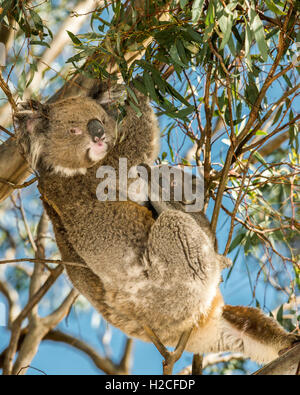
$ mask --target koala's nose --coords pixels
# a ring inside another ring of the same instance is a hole
[[[88,122],[87,127],[88,131],[94,142],[98,142],[101,138],[103,138],[105,132],[103,126],[100,121],[96,119],[93,119]]]

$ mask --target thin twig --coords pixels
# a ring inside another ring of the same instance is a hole
[[[193,358],[192,367],[192,375],[202,375],[203,373],[203,356],[199,354],[194,354]]]
[[[0,261],[0,265],[5,264],[23,262],[28,262],[44,264],[51,263],[59,265],[66,265],[70,266],[87,268],[87,266],[81,263],[73,262],[68,262],[60,260],[43,259],[27,258],[21,258],[17,259],[5,260]]]
[[[57,267],[49,276],[47,280],[44,284],[34,296],[29,300],[27,304],[13,323],[12,328],[11,337],[8,349],[5,358],[3,366],[3,375],[11,375],[13,366],[13,360],[16,352],[19,339],[21,332],[21,326],[23,321],[28,315],[31,311],[33,307],[37,304],[48,291],[52,286],[63,271],[63,267]]]
[[[10,137],[15,138],[15,135],[2,126],[0,124],[0,130],[4,132],[10,136]]]
[[[29,181],[22,184],[21,185],[15,184],[5,179],[1,178],[0,177],[0,182],[6,184],[12,188],[15,189],[22,189],[27,187],[31,185],[38,180],[37,179],[36,177]]]
[[[163,365],[163,375],[171,375],[173,371],[174,364],[179,360],[183,353],[192,331],[192,329],[185,331],[181,336],[174,351],[170,353],[163,344],[159,338],[150,327],[144,325],[144,329],[149,338],[153,343],[164,358]]]

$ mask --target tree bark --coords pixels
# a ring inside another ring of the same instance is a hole
[[[0,177],[14,184],[20,184],[27,179],[30,174],[29,166],[19,152],[14,138],[9,138],[7,141],[0,145]],[[4,182],[0,182],[0,202],[4,200],[12,193],[14,189],[10,186]]]
[[[297,344],[296,346],[289,350],[278,358],[274,360],[256,372],[255,371],[254,375],[300,375],[300,344]]]

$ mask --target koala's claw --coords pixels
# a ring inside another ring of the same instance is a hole
[[[29,100],[21,102],[20,101],[17,105],[18,110],[22,111],[25,110],[31,110],[32,112],[40,110],[42,107],[41,102],[40,104],[37,100],[29,99]]]
[[[291,341],[292,346],[297,345],[295,344],[300,343],[300,335],[296,334],[290,334],[289,337]]]
[[[43,105],[37,101],[35,100],[28,100],[26,101],[17,103],[17,109],[14,114],[14,117],[21,120],[24,119],[28,118],[32,119],[35,118],[39,118],[43,112]]]
[[[294,347],[298,344],[300,343],[300,335],[296,334],[288,334],[288,340],[290,341],[290,345],[289,346],[284,348],[281,350],[280,350],[278,354],[281,355],[285,353]]]
[[[14,114],[15,117],[20,119],[21,118],[29,117],[33,115],[33,111],[29,110],[22,110],[18,108],[16,112]]]

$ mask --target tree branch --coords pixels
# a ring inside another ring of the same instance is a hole
[[[54,269],[44,284],[35,294],[28,302],[27,304],[13,323],[10,342],[3,366],[3,375],[9,375],[12,373],[13,365],[13,359],[16,352],[19,339],[21,332],[21,326],[23,321],[28,315],[31,311],[33,307],[37,304],[48,291],[63,271],[63,267],[60,266]]]
[[[103,357],[96,352],[95,349],[83,341],[72,336],[68,334],[62,332],[58,330],[53,330],[46,334],[43,340],[48,340],[56,342],[62,342],[71,346],[83,352],[92,360],[96,367],[105,373],[110,375],[123,374],[128,374],[128,370],[124,370],[120,363],[119,365],[114,363],[107,357]]]
[[[300,375],[300,344],[297,344],[296,346],[286,352],[278,358],[266,365],[258,371],[253,374],[256,375]]]
[[[192,331],[192,329],[183,332],[173,352],[169,352],[165,346],[164,346],[159,338],[153,331],[150,327],[144,325],[144,329],[149,338],[153,343],[164,358],[163,365],[163,375],[171,375],[174,367],[175,362],[179,360],[183,353]]]
[[[19,258],[21,259],[16,259],[4,260],[0,261],[0,265],[5,264],[23,262],[28,262],[44,264],[51,263],[59,265],[67,265],[76,267],[80,267],[87,268],[87,266],[81,263],[71,262],[67,262],[60,260],[45,259],[25,258]]]

